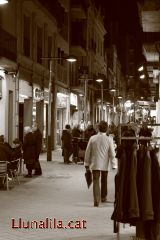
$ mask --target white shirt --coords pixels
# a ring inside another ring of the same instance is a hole
[[[84,164],[85,166],[89,166],[91,170],[95,170],[108,171],[109,169],[109,162],[111,163],[112,167],[113,168],[117,168],[116,164],[115,153],[114,147],[113,138],[107,136],[106,133],[103,133],[99,132],[99,133],[91,137],[88,143],[85,153]]]

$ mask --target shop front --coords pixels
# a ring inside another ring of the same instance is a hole
[[[79,123],[78,108],[78,99],[76,94],[71,92],[70,95],[70,122],[73,127],[74,125]]]
[[[0,115],[1,124],[0,125],[0,135],[4,135],[6,141],[10,143],[12,146],[13,142],[13,140],[16,136],[17,138],[17,131],[16,126],[18,125],[17,122],[16,109],[15,82],[15,76],[12,75],[14,74],[9,74],[4,71],[5,70],[0,70]]]
[[[69,115],[68,106],[69,102],[67,101],[69,101],[68,96],[66,93],[58,92],[57,95],[57,127],[56,125],[57,129],[56,144],[59,145],[61,145],[61,139],[62,131],[67,123],[68,123],[69,119]]]
[[[19,125],[18,123],[19,129],[19,138],[22,142],[23,141],[24,129],[25,126],[32,126],[32,111],[33,107],[32,92],[32,86],[27,81],[23,80],[19,80]]]
[[[33,124],[35,122],[37,123],[40,130],[43,136],[43,140],[42,151],[46,151],[47,144],[46,143],[47,136],[48,122],[48,90],[47,88],[43,89],[38,85],[34,84],[33,87],[33,109],[32,120]]]

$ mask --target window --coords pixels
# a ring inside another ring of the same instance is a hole
[[[30,17],[24,15],[23,24],[23,54],[28,57],[30,57],[30,43],[31,39],[30,32]]]
[[[40,64],[42,64],[42,46],[43,36],[42,38],[43,29],[41,27],[37,27],[37,62]]]
[[[48,57],[52,57],[52,36],[48,36]]]
[[[52,44],[53,46],[52,41],[52,36],[48,36],[48,58],[52,57]],[[49,60],[48,62],[48,70],[49,68]]]

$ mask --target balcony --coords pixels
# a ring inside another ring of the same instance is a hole
[[[71,41],[71,46],[70,51],[73,55],[78,56],[86,56],[86,44],[85,40],[81,40],[77,38],[77,40],[73,39]]]
[[[86,19],[87,15],[87,9],[89,4],[88,2],[90,1],[86,0],[88,1],[84,0],[71,0],[71,15],[72,19]]]
[[[86,56],[86,40],[84,39],[85,37],[85,21],[81,21],[83,22],[72,22],[71,29],[71,53],[77,56]]]
[[[51,1],[42,0],[38,0],[52,15],[56,18],[58,25],[59,28],[63,27],[63,26],[65,23],[65,11],[63,7],[61,5],[57,0]]]
[[[13,36],[1,28],[0,31],[0,57],[3,57],[15,62],[16,62],[17,58],[17,39]]]

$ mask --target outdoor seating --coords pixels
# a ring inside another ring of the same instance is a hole
[[[0,178],[4,179],[2,181],[3,184],[6,184],[6,188],[8,191],[9,187],[9,181],[7,167],[7,162],[5,161],[0,161]]]
[[[19,173],[20,161],[21,159],[20,158],[15,160],[14,160],[10,162],[10,164],[9,171],[13,180],[17,180],[18,184],[20,184],[19,177],[18,178]]]

